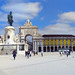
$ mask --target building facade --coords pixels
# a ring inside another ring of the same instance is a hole
[[[71,50],[71,51],[75,51],[75,36],[73,35],[43,35],[44,39],[43,40],[43,51],[45,52],[49,52],[58,51],[58,49],[63,48],[67,49],[65,48],[67,48]]]
[[[73,35],[60,35],[62,34],[56,35],[42,35],[39,33],[38,32],[38,27],[37,26],[33,26],[31,22],[28,20],[27,21],[24,25],[25,26],[21,26],[19,29],[19,32],[21,35],[20,34],[21,38],[20,40],[24,42],[25,42],[25,38],[27,35],[31,35],[32,36],[33,46],[33,51],[38,52],[36,51],[40,52],[42,50],[45,52],[51,52],[58,51],[59,48],[67,48],[71,50],[71,51],[75,51],[75,36]]]

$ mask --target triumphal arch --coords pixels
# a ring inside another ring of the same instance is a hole
[[[41,46],[42,45],[42,37],[41,34],[38,32],[38,27],[37,26],[34,26],[32,24],[28,18],[27,22],[25,22],[24,26],[21,26],[19,27],[20,42],[24,43],[23,42],[26,42],[27,40],[26,40],[26,36],[30,35],[30,36],[32,36],[32,42],[33,42],[33,51],[35,51],[35,52],[38,51],[38,47],[39,45]],[[41,44],[41,45],[40,45]]]

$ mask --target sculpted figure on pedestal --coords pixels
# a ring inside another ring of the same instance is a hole
[[[12,12],[10,10],[10,14],[8,16],[8,22],[10,25],[11,27],[13,22],[13,21],[12,17],[13,19]]]

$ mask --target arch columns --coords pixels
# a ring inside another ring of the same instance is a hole
[[[62,49],[62,44],[61,47]]]
[[[68,50],[70,46],[68,44]]]
[[[33,40],[33,51],[35,51],[35,42]]]
[[[38,47],[37,43],[39,43],[35,40],[33,40],[33,51],[37,52],[38,51]]]
[[[46,53],[47,51],[47,45],[46,47]]]
[[[73,51],[73,45],[72,47],[72,53]]]
[[[53,53],[55,50],[55,46],[53,46]]]
[[[57,44],[57,49],[58,51],[58,47],[59,47]]]
[[[49,46],[50,51],[51,53],[51,46]]]
[[[43,45],[41,40],[41,49],[43,52]]]

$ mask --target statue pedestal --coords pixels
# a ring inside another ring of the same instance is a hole
[[[14,40],[15,34],[15,28],[12,26],[9,26],[5,27],[5,37],[6,43],[4,44],[15,44]]]

